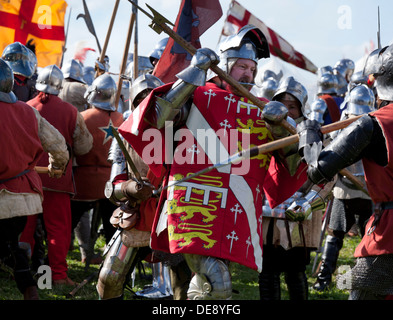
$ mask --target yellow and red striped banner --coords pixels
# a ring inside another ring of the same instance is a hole
[[[32,38],[36,46],[36,54],[39,67],[43,67],[53,64],[60,64],[65,39],[64,26],[64,20],[67,4],[65,0],[0,0],[0,55],[7,46],[14,42],[19,42],[25,44]]]

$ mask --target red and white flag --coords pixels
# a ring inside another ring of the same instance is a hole
[[[219,20],[222,15],[222,9],[219,0],[182,0],[176,22],[173,30],[189,42],[196,48],[201,48],[200,40],[200,36],[216,22]],[[185,69],[190,63],[192,56],[171,38],[170,38],[162,55],[152,74],[159,78],[165,83],[177,81],[176,74]]]
[[[271,54],[280,58],[285,61],[298,67],[309,71],[313,73],[316,73],[318,69],[311,61],[302,54],[295,50],[294,47],[278,34],[267,26],[260,20],[235,1],[232,1],[222,32],[222,36],[228,36],[237,33],[238,30],[245,25],[251,24],[259,28],[263,33],[267,39],[269,45],[269,49]]]

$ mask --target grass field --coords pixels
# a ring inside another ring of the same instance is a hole
[[[49,289],[43,289],[39,290],[40,300],[97,300],[98,297],[96,289],[98,266],[91,266],[85,271],[85,265],[80,262],[80,253],[76,242],[73,250],[69,252],[67,260],[69,267],[69,277],[75,281],[80,282],[92,275],[92,279],[85,285],[72,297],[66,297],[74,288],[67,286],[56,286]],[[234,291],[238,292],[233,295],[234,300],[259,300],[258,278],[258,274],[252,270],[237,264],[232,263],[231,268]],[[0,270],[0,300],[22,300],[23,296],[19,293],[13,280],[7,272]],[[353,266],[355,262],[353,255],[355,248],[360,241],[359,237],[347,237],[345,239],[343,248],[340,252],[338,266],[345,265]],[[334,281],[329,291],[320,293],[312,289],[309,292],[309,300],[347,300],[349,292],[337,289],[335,285],[335,276],[333,276]],[[151,284],[151,280],[142,279],[137,270],[136,274],[135,287],[131,290],[136,291],[140,290],[146,285]],[[314,284],[316,278],[311,272],[313,262],[315,255],[313,251],[311,262],[307,269],[308,282],[310,287]],[[286,285],[282,278],[281,285],[282,300],[288,300],[288,295]],[[104,245],[104,240],[100,237],[96,244],[96,252],[101,251]],[[126,291],[124,298],[126,300],[132,300],[136,299],[132,292]],[[145,269],[147,274],[151,274],[151,270],[147,263]]]

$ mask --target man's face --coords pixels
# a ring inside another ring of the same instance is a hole
[[[285,93],[277,100],[282,103],[287,107],[288,111],[288,116],[295,120],[301,116],[302,115],[301,110],[301,105],[299,101],[292,95],[288,93]]]
[[[239,82],[248,83],[253,83],[254,81],[254,74],[257,67],[256,63],[252,60],[239,58],[235,63],[232,68],[230,74],[233,78]]]

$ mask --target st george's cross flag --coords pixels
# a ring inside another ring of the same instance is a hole
[[[316,74],[318,68],[307,58],[302,54],[294,49],[295,48],[277,33],[260,20],[236,1],[232,1],[222,30],[222,36],[228,36],[237,33],[240,28],[248,24],[251,24],[259,28],[263,33],[267,39],[269,45],[269,49],[271,54],[280,58],[285,61],[298,67],[309,71]]]
[[[48,65],[55,64],[59,65],[61,60],[65,40],[64,25],[64,18],[67,6],[66,1],[62,0],[0,0],[0,55],[8,45],[15,42],[19,42],[25,45],[28,41],[32,39],[35,46],[36,54],[38,62],[38,67],[44,67]]]

